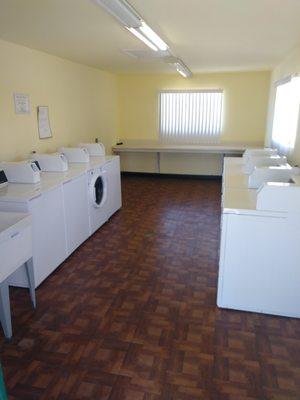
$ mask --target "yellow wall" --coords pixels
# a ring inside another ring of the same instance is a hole
[[[106,146],[108,153],[116,139],[118,122],[117,111],[117,88],[115,75],[65,60],[37,51],[0,40],[0,161],[26,158],[32,150],[41,151],[55,151],[59,145],[75,145],[82,141],[92,141],[97,136]],[[39,104],[49,106],[50,123],[54,138],[40,140],[38,136],[36,108]],[[16,115],[14,109],[13,92],[30,94],[31,111],[30,115]]]
[[[272,125],[273,120],[276,90],[275,83],[279,80],[287,77],[292,74],[300,73],[300,45],[290,53],[272,72],[271,78],[270,93],[269,107],[268,122],[268,126],[266,138],[266,144],[269,145],[271,144]],[[298,125],[298,131],[294,149],[288,156],[290,160],[293,164],[300,164],[300,122]]]
[[[191,79],[183,79],[177,74],[126,74],[116,75],[78,64],[41,52],[0,40],[0,161],[27,158],[32,150],[43,152],[55,151],[60,145],[75,145],[81,141],[93,141],[96,136],[105,144],[108,154],[118,135],[123,139],[145,139],[156,140],[158,136],[158,94],[161,89],[223,88],[225,93],[224,112],[224,128],[223,141],[252,142],[262,141],[264,137],[270,76],[268,72],[223,73],[197,74]],[[49,105],[50,122],[54,138],[40,140],[38,136],[36,109],[38,105]],[[30,97],[31,111],[30,115],[16,115],[14,109],[13,93],[27,93]]]
[[[124,74],[118,76],[120,121],[119,137],[123,139],[137,139],[158,140],[158,95],[160,90],[173,89],[196,89],[219,88],[224,89],[224,119],[222,141],[227,142],[263,142],[265,137],[270,77],[270,72],[243,72],[195,74],[192,79],[184,79],[177,74]]]

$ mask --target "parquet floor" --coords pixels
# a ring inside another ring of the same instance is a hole
[[[218,309],[215,305],[218,263],[220,204],[220,181],[128,176],[123,178],[123,209],[67,260],[37,291],[38,309],[32,313],[26,290],[14,289],[12,295],[14,339],[9,344],[0,339],[1,358],[11,399],[29,400],[80,399],[111,400],[201,400],[300,399],[300,320]]]

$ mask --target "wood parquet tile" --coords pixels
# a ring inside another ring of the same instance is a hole
[[[218,309],[216,305],[220,210],[220,182],[196,179],[125,176],[123,180],[123,208],[71,256],[37,291],[38,308],[35,312],[31,311],[28,294],[22,289],[12,289],[12,304],[14,337],[11,342],[0,341],[2,361],[10,399],[27,400],[71,400],[84,399],[107,400],[237,400],[271,399],[276,400],[300,399],[300,320]]]

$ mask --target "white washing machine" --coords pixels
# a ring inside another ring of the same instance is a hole
[[[104,224],[108,219],[108,185],[107,172],[105,165],[101,167],[94,168],[88,171],[88,186],[89,208],[89,214],[90,234],[92,234]]]

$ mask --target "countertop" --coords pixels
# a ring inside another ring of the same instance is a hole
[[[244,152],[247,148],[253,148],[257,147],[257,144],[253,145],[245,143],[226,143],[195,145],[177,145],[160,143],[144,142],[136,142],[127,142],[121,145],[116,145],[112,148],[115,153],[124,152],[167,152],[174,153],[178,152],[185,153],[215,153],[224,154],[226,153],[231,154],[240,154]]]

